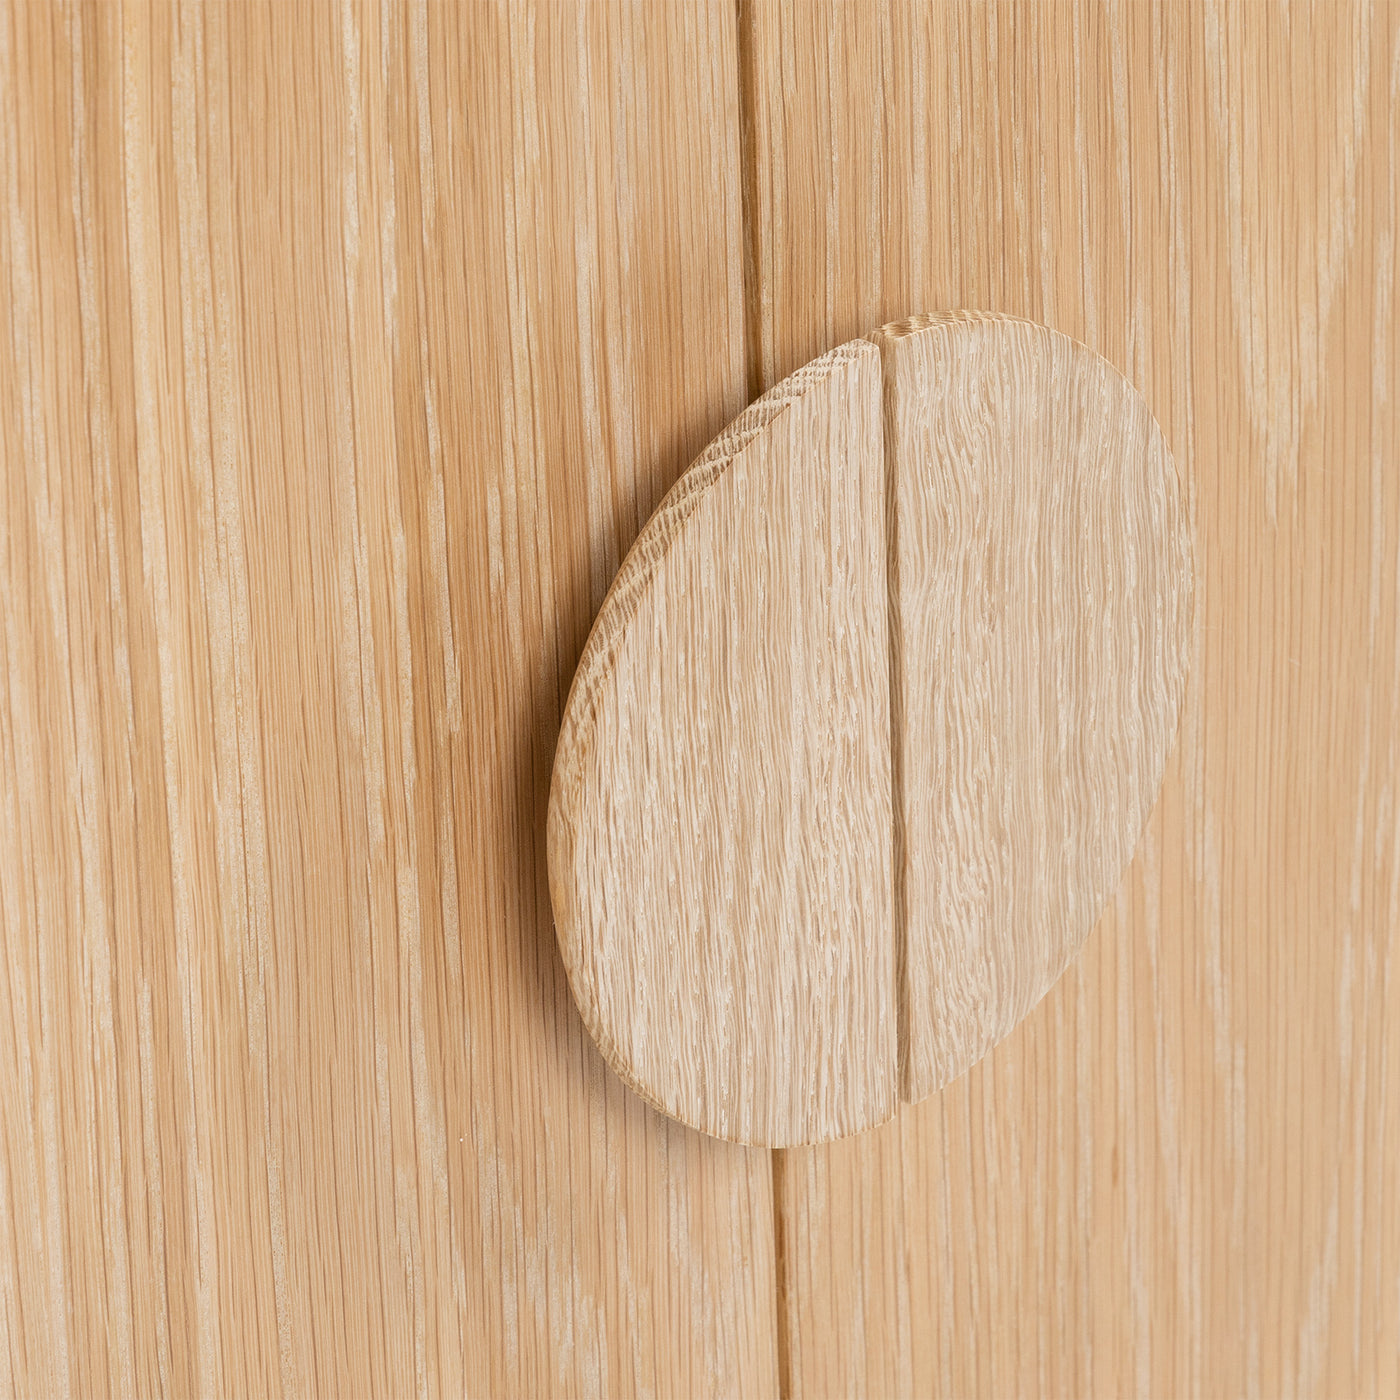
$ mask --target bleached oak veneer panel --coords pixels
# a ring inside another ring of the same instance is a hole
[[[1130,859],[1155,800],[1177,724],[1187,666],[1191,603],[1190,541],[1175,466],[1142,396],[1104,359],[1063,334],[1022,319],[952,312],[889,325],[874,336],[885,354],[886,436],[896,486],[899,787],[903,831],[907,1014],[904,1096],[920,1099],[964,1072],[1015,1026],[1058,978],[1095,923]]]
[[[587,1041],[555,949],[541,827],[563,688],[624,549],[678,472],[743,407],[741,201],[733,0],[663,7],[629,4],[149,3],[39,5],[0,4],[0,1398],[256,1397],[289,1400],[777,1395],[770,1161],[672,1124],[625,1092]]]
[[[979,306],[1051,324],[1106,356],[1142,392],[1173,449],[1193,524],[1195,602],[1191,673],[1162,793],[1126,878],[1065,976],[1007,1039],[956,1082],[869,1135],[777,1157],[781,1392],[797,1400],[836,1396],[1394,1396],[1400,1393],[1400,822],[1400,288],[1400,6],[1327,0],[1271,5],[995,0],[815,0],[799,5],[740,5],[750,379],[757,393],[829,345],[924,309]]]
[[[586,1023],[614,1068],[636,1091],[675,1117],[723,1138],[780,1145],[826,1140],[884,1121],[896,1107],[885,475],[881,453],[879,352],[855,341],[818,358],[748,409],[677,484],[638,539],[607,597],[577,671],[560,736],[548,819],[551,890],[566,967]]]

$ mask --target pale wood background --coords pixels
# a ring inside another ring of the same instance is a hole
[[[1400,1391],[1400,457],[1400,331],[1393,280],[1400,207],[1400,13],[1385,5],[733,4],[160,7],[11,0],[0,13],[0,1384],[10,1394],[1393,1395]],[[835,1147],[766,1154],[709,1141],[645,1109],[603,1066],[567,997],[544,885],[544,805],[562,695],[612,571],[666,486],[751,396],[823,349],[899,314],[960,304],[1032,316],[1088,341],[1144,390],[1184,471],[1195,521],[1199,619],[1181,740],[1134,871],[1067,977],[983,1066],[883,1130]]]
[[[1400,11],[1321,5],[757,7],[742,17],[757,379],[783,374],[828,342],[913,307],[974,306],[1028,315],[1086,340],[1143,390],[1184,473],[1195,519],[1198,632],[1178,747],[1130,878],[1071,970],[1017,1032],[962,1081],[867,1138],[786,1155],[779,1167],[785,1374],[792,1393],[1351,1396],[1400,1393],[1400,684],[1400,332],[1393,285],[1400,192]]]

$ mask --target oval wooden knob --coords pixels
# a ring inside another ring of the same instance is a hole
[[[1124,872],[1158,791],[1184,692],[1192,592],[1189,534],[1174,464],[1144,400],[1107,362],[1071,339],[1034,323],[993,315],[955,313],[915,318],[827,352],[749,407],[681,478],[637,539],[602,607],[575,676],[561,728],[549,807],[549,884],[564,962],[585,1023],[618,1075],[664,1112],[716,1136],[773,1147],[824,1141],[873,1126],[962,1073],[1026,1016],[1078,950]]]

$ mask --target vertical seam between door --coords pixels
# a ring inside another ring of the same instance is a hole
[[[741,205],[743,352],[747,398],[751,403],[768,388],[763,382],[760,234],[758,214],[758,176],[755,137],[757,100],[754,46],[755,18],[751,0],[735,0],[735,30],[739,127],[739,162]],[[788,1310],[788,1244],[784,1211],[786,1151],[773,1148],[770,1152],[774,1278],[774,1322],[779,1400],[791,1400],[791,1361]]]

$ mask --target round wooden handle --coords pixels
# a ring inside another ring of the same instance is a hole
[[[1188,658],[1192,581],[1189,530],[1172,456],[1142,397],[1105,360],[1062,334],[1020,319],[961,312],[913,318],[827,352],[744,411],[678,482],[637,539],[602,607],[576,673],[561,727],[549,807],[549,882],[563,958],[584,1020],[612,1067],[638,1093],[670,1115],[718,1137],[775,1147],[824,1141],[873,1126],[962,1073],[1020,1021],[1065,969],[1121,878],[1156,797],[1180,712]]]

